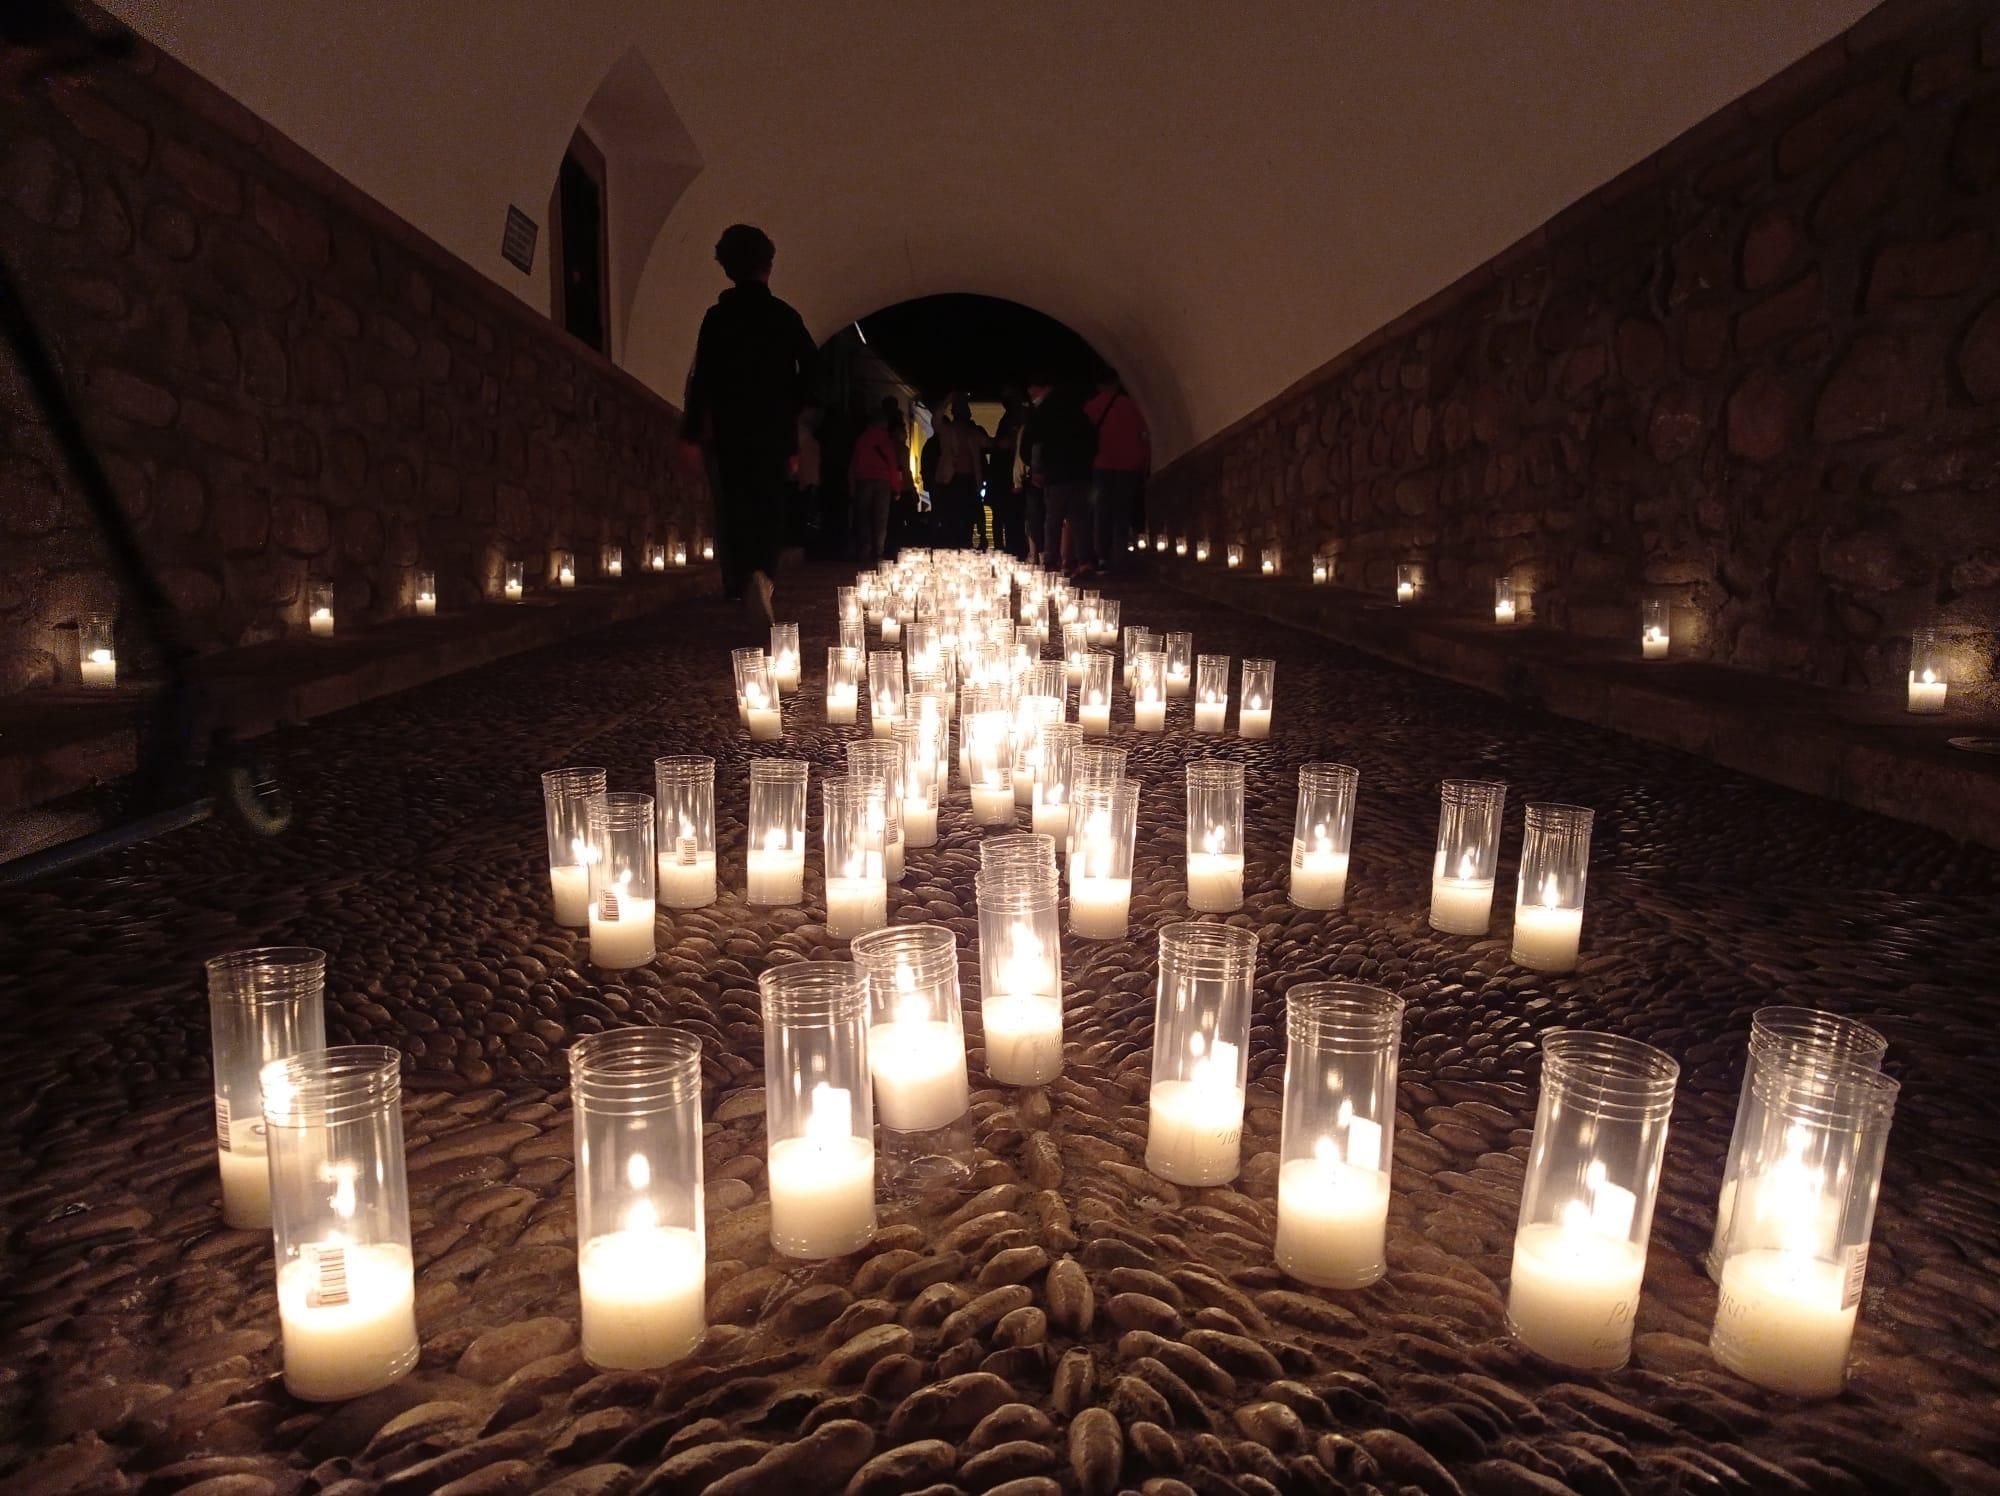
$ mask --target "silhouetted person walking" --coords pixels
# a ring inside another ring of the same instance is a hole
[[[937,483],[933,499],[939,546],[984,548],[985,530],[981,514],[980,489],[989,437],[974,421],[966,396],[956,393],[950,400],[950,420],[938,428]]]
[[[1127,554],[1136,530],[1145,480],[1150,470],[1150,433],[1141,411],[1121,384],[1115,371],[1105,370],[1098,379],[1098,392],[1085,408],[1096,430],[1096,448],[1093,463],[1093,505],[1095,512],[1095,547],[1100,567],[1108,572],[1131,565]]]
[[[863,567],[873,567],[887,554],[889,524],[893,503],[903,487],[908,451],[897,440],[901,412],[894,398],[885,398],[854,445],[849,464],[849,487],[852,516],[853,559]]]
[[[1026,559],[1028,551],[1023,532],[1025,502],[1022,479],[1022,441],[1026,410],[1017,388],[1003,392],[1003,414],[997,426],[988,455],[986,487],[987,500],[993,513],[997,547],[1018,559]]]
[[[726,597],[744,601],[767,625],[771,620],[772,581],[783,536],[783,513],[790,469],[797,452],[798,419],[809,395],[817,349],[797,312],[768,289],[775,250],[771,240],[758,228],[740,223],[724,230],[714,255],[733,283],[703,317],[685,399],[685,437],[701,445],[716,513],[717,550]]]
[[[1037,482],[1042,490],[1044,517],[1042,566],[1051,570],[1064,569],[1087,575],[1094,569],[1092,526],[1089,502],[1097,436],[1078,393],[1043,376],[1029,384],[1033,408],[1028,417],[1025,436],[1031,455],[1031,482]],[[1066,529],[1070,544],[1066,554],[1063,543]]]

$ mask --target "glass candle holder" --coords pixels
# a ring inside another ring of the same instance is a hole
[[[1282,553],[1280,549],[1266,546],[1262,551],[1260,570],[1262,575],[1268,577],[1280,574],[1282,563]]]
[[[802,665],[803,659],[798,625],[794,623],[772,623],[770,633],[770,653],[774,678],[781,693],[792,693],[798,690],[802,677]]]
[[[1226,548],[1225,561],[1227,569],[1234,570],[1241,568],[1244,556],[1244,547],[1239,544],[1231,544]]]
[[[907,672],[936,673],[940,654],[939,630],[935,618],[924,618],[911,622],[904,628],[902,640]]]
[[[1489,927],[1506,785],[1497,782],[1470,780],[1445,780],[1441,788],[1441,811],[1434,863],[1429,923],[1434,930],[1455,935],[1484,935]]]
[[[1238,710],[1238,735],[1244,739],[1264,739],[1269,737],[1274,706],[1275,661],[1267,658],[1245,658],[1242,665],[1241,694]]]
[[[803,899],[809,765],[805,761],[773,758],[752,760],[749,771],[746,899],[751,906],[798,905]]]
[[[1079,741],[1072,750],[1071,789],[1072,804],[1077,793],[1087,787],[1108,787],[1124,781],[1128,750],[1105,743]]]
[[[900,882],[904,874],[903,793],[904,751],[892,735],[887,741],[873,739],[849,743],[846,748],[847,773],[850,779],[875,783],[881,788],[884,820],[879,832],[882,849],[884,878],[891,883]]]
[[[1753,1074],[1745,1131],[1744,1168],[1723,1256],[1711,1349],[1719,1364],[1759,1386],[1799,1397],[1829,1397],[1840,1393],[1863,1287],[1875,1206],[1898,1083],[1867,1066],[1825,1060],[1802,1065],[1764,1065]]]
[[[1162,651],[1144,651],[1133,659],[1132,693],[1135,732],[1162,732],[1165,724],[1167,687],[1165,655]]]
[[[1063,658],[1066,688],[1080,685],[1086,664],[1091,655],[1091,643],[1095,633],[1093,623],[1080,622],[1063,625]]]
[[[1166,695],[1172,699],[1190,695],[1195,654],[1192,633],[1183,631],[1165,633],[1163,644]]]
[[[309,633],[314,637],[331,637],[335,630],[335,593],[332,581],[313,581],[308,583],[306,591]]]
[[[1079,938],[1098,940],[1124,939],[1127,930],[1132,883],[1139,793],[1138,784],[1122,779],[1116,783],[1078,788],[1074,794],[1069,855],[1069,930]]]
[[[862,652],[851,647],[831,646],[827,652],[827,681],[825,701],[826,721],[835,725],[852,725],[856,722],[862,664]]]
[[[594,855],[590,838],[588,807],[591,798],[606,792],[607,772],[599,767],[565,767],[542,774],[552,904],[556,924],[580,929],[588,925],[590,901],[589,867]]]
[[[1096,627],[1091,641],[1098,645],[1113,645],[1119,638],[1122,607],[1118,599],[1103,598],[1099,600],[1097,612]]]
[[[887,1131],[925,1134],[948,1126],[964,1115],[970,1102],[960,999],[956,935],[943,925],[923,924],[883,928],[855,937],[851,949],[868,991],[870,1022],[867,1044],[877,1119]]]
[[[623,565],[622,546],[608,544],[601,547],[600,556],[600,572],[604,577],[614,579],[622,577]]]
[[[79,659],[79,679],[83,685],[104,688],[115,687],[117,672],[114,634],[115,616],[107,612],[87,612],[78,615]]]
[[[868,1001],[860,968],[850,962],[809,961],[770,967],[759,976],[765,1042],[767,1159],[773,1248],[783,1256],[811,1260],[841,1256],[866,1246],[875,1230],[875,1156],[867,1041]]]
[[[1183,922],[1166,925],[1160,932],[1155,1036],[1150,1091],[1146,1168],[1172,1184],[1210,1186],[1228,1183],[1238,1175],[1257,940],[1250,930],[1225,925]]]
[[[1193,714],[1195,732],[1219,733],[1224,730],[1229,699],[1229,655],[1202,654],[1196,659]]]
[[[1027,833],[1011,833],[984,839],[979,846],[979,872],[991,876],[1013,873],[1038,876],[1055,873],[1058,865],[1053,839],[1045,834]]]
[[[1024,695],[1017,699],[1013,721],[1013,737],[1014,751],[1012,785],[1017,806],[1033,805],[1033,789],[1042,758],[1042,733],[1047,727],[1062,723],[1064,706],[1063,698],[1059,696]]]
[[[1375,1283],[1386,1270],[1386,1233],[1403,1000],[1382,988],[1333,980],[1295,985],[1285,994],[1287,1043],[1275,1261],[1292,1278],[1320,1287],[1352,1289]]]
[[[1554,1362],[1581,1369],[1607,1371],[1623,1367],[1629,1355],[1678,1064],[1658,1049],[1627,1038],[1578,1030],[1553,1030],[1544,1036],[1541,1092],[1514,1248],[1506,1317],[1512,1334],[1528,1349]]]
[[[224,1224],[236,1230],[270,1229],[272,1223],[271,1189],[261,1081],[263,1067],[272,1061],[326,1047],[323,1003],[325,952],[307,947],[267,947],[235,951],[206,962],[211,1031],[217,1144]]]
[[[1520,865],[1514,929],[1510,959],[1517,965],[1544,972],[1568,972],[1577,966],[1589,852],[1594,813],[1583,807],[1531,802],[1525,808],[1525,828]]]
[[[689,1354],[706,1330],[700,1041],[691,1036],[649,1026],[585,1034],[570,1047],[582,1355],[600,1369],[645,1369],[668,1365]]]
[[[1671,617],[1667,599],[1649,596],[1641,601],[1641,632],[1642,658],[1646,660],[1660,660],[1668,657],[1670,646]]]
[[[1185,558],[1189,553],[1189,542],[1185,536],[1175,537],[1173,544],[1173,552],[1177,558]]]
[[[828,934],[836,939],[850,938],[887,924],[887,888],[882,831],[886,814],[882,784],[873,780],[829,779],[823,783],[823,835]]]
[[[853,650],[857,658],[856,672],[857,694],[859,685],[865,678],[865,664],[867,652],[865,624],[853,621],[841,621],[838,626],[838,643],[840,647]]]
[[[1092,651],[1085,661],[1078,683],[1078,725],[1086,736],[1104,736],[1109,734],[1112,692],[1113,655],[1102,649]]]
[[[897,725],[893,742],[902,759],[902,821],[905,848],[930,848],[938,840],[938,817],[942,794],[950,773],[944,721],[938,720],[905,720]]]
[[[732,666],[735,677],[740,717],[753,741],[775,741],[782,737],[782,713],[780,693],[767,655],[761,649],[743,648],[732,651]]]
[[[1204,758],[1186,766],[1186,876],[1189,907],[1199,913],[1228,913],[1242,906],[1244,895],[1244,775],[1241,763]]]
[[[345,1046],[308,1051],[271,1061],[262,1072],[263,1113],[269,1152],[271,1207],[285,1383],[291,1395],[309,1401],[346,1400],[389,1386],[413,1368],[420,1353],[414,1310],[414,1273],[400,1099],[400,1052],[375,1046]]]
[[[903,716],[905,690],[904,657],[900,650],[875,650],[868,654],[868,673],[871,735],[878,738],[890,738],[895,723]]]
[[[1010,714],[1004,709],[975,702],[968,705],[969,715],[963,719],[962,733],[966,754],[966,772],[974,824],[981,826],[1011,825],[1014,819],[1013,758]],[[997,692],[981,694],[997,697]]]
[[[1063,1024],[1057,878],[1052,864],[982,871],[974,876],[979,922],[982,1027],[987,1073],[998,1083],[1020,1086],[1046,1085],[1061,1072]]]
[[[1079,725],[1058,722],[1042,724],[1038,738],[1039,754],[1034,768],[1031,823],[1033,831],[1051,836],[1058,857],[1066,850],[1070,816],[1074,751],[1081,741],[1082,729]]]
[[[668,756],[654,760],[657,813],[656,844],[658,852],[657,883],[658,904],[670,909],[695,909],[714,903],[717,892],[714,775],[714,759],[700,756]]]
[[[647,570],[656,573],[664,572],[667,566],[667,551],[665,545],[654,543],[647,546]]]
[[[1348,877],[1354,814],[1358,790],[1359,771],[1353,767],[1331,763],[1308,763],[1299,768],[1298,797],[1290,866],[1289,899],[1297,908],[1335,910],[1343,906]]]
[[[1397,604],[1406,604],[1414,601],[1421,584],[1420,568],[1412,563],[1397,564],[1395,587]]]
[[[550,566],[552,579],[559,588],[573,588],[576,580],[576,565],[573,553],[565,549],[552,550]]]
[[[1121,678],[1125,688],[1129,693],[1133,687],[1136,656],[1151,650],[1163,650],[1161,642],[1153,631],[1137,626],[1126,626],[1123,631],[1123,643]]]
[[[1513,578],[1504,576],[1497,579],[1495,584],[1494,619],[1497,625],[1510,625],[1516,621],[1516,599]]]
[[[684,543],[677,543],[671,547],[671,557],[673,566],[677,568],[685,568],[689,563],[689,547]]]
[[[417,570],[413,578],[413,610],[416,615],[426,617],[435,615],[437,610],[437,593],[435,572],[428,570]]]
[[[593,796],[587,805],[591,847],[589,929],[591,962],[604,970],[623,970],[646,964],[654,959],[655,879],[657,870],[654,799],[650,795],[613,792]]]
[[[1212,551],[1211,544],[1206,540],[1198,541],[1195,548],[1195,559],[1201,563],[1205,563],[1210,559]]]
[[[1850,1019],[1802,1006],[1766,1006],[1753,1015],[1743,1080],[1718,1200],[1715,1229],[1706,1262],[1710,1277],[1718,1280],[1743,1168],[1747,1121],[1751,1114],[1752,1091],[1757,1072],[1764,1066],[1828,1066],[1844,1064],[1879,1070],[1888,1042],[1876,1029]]]
[[[504,564],[503,581],[503,597],[505,601],[519,603],[524,597],[525,566],[523,562],[511,559]]]
[[[1914,714],[1935,714],[1944,712],[1948,691],[1944,642],[1941,632],[1931,627],[1913,631],[1907,687],[1907,710]]]
[[[1311,583],[1317,587],[1331,583],[1333,572],[1333,560],[1328,554],[1321,552],[1314,555],[1312,560]]]

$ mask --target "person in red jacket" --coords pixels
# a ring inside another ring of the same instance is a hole
[[[1148,426],[1134,399],[1123,389],[1116,372],[1107,369],[1098,378],[1098,391],[1084,409],[1096,430],[1096,453],[1092,465],[1095,548],[1099,567],[1106,570],[1127,568],[1134,563],[1128,553],[1137,527],[1145,481],[1150,469],[1150,436]]]
[[[885,556],[892,503],[903,486],[907,455],[896,439],[895,430],[901,423],[901,410],[893,397],[886,397],[853,446],[848,472],[851,514],[851,536],[856,563],[871,568]]]

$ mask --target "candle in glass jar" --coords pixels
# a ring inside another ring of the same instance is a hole
[[[375,1391],[393,1380],[417,1360],[418,1342],[414,1311],[413,1261],[410,1252],[398,1246],[329,1240],[308,1245],[279,1268],[277,1286],[287,1390],[305,1401],[336,1401]]]
[[[81,681],[87,685],[101,687],[114,686],[116,681],[116,666],[114,651],[107,647],[99,646],[88,651],[80,661]]]
[[[1407,603],[1413,600],[1415,588],[1413,583],[1408,581],[1399,581],[1396,586],[1396,599],[1399,604]]]
[[[901,636],[901,623],[899,618],[893,614],[885,614],[881,620],[880,638],[883,643],[899,642]]]
[[[634,896],[624,890],[630,874],[621,874],[617,888],[607,887],[589,906],[590,957],[594,965],[608,969],[625,969],[650,962],[655,954],[654,937],[655,900]]]
[[[700,908],[715,901],[717,888],[715,853],[695,850],[691,832],[677,840],[675,846],[658,853],[656,894],[659,903],[669,908],[682,909]]]
[[[920,1003],[906,1004],[913,1012],[870,1027],[867,1053],[874,1084],[877,1121],[894,1132],[926,1132],[949,1125],[967,1110],[969,1095],[963,1035],[953,1024],[920,1016],[928,1010]]]
[[[1240,907],[1243,901],[1244,861],[1243,854],[1206,850],[1187,854],[1187,880],[1189,906],[1197,912],[1230,912]],[[1211,845],[1220,845],[1220,832],[1210,832],[1208,840]]]
[[[1092,690],[1078,705],[1078,722],[1086,736],[1103,736],[1108,734],[1110,729],[1110,704],[1101,691]]]
[[[219,1128],[218,1137],[228,1137],[227,1147],[217,1147],[225,1223],[240,1229],[255,1225],[268,1229],[271,1219],[271,1189],[268,1151],[262,1115],[227,1119],[228,1103],[218,1095],[217,1108],[226,1131]]]
[[[1146,1168],[1161,1177],[1185,1185],[1219,1185],[1234,1179],[1238,1171],[1245,1092],[1236,1082],[1239,1049],[1229,1041],[1216,1041],[1212,1053],[1195,1063],[1191,1080],[1154,1081],[1150,1094]]]
[[[1058,855],[1065,851],[1070,820],[1070,807],[1060,800],[1047,801],[1039,791],[1033,799],[1031,815],[1031,829],[1033,833],[1052,836]],[[1060,786],[1053,792],[1060,796]]]
[[[1484,935],[1489,927],[1495,880],[1476,876],[1476,858],[1468,851],[1462,856],[1458,874],[1450,877],[1443,872],[1441,853],[1433,881],[1430,915],[1430,925],[1441,932],[1460,935]]]
[[[1577,965],[1583,909],[1562,907],[1552,874],[1544,882],[1539,904],[1522,903],[1517,907],[1511,957],[1516,963],[1534,970],[1557,972],[1573,970]]]
[[[974,820],[979,825],[1011,824],[1015,811],[1015,796],[1012,784],[991,785],[974,782],[969,788]]]
[[[583,927],[588,923],[589,907],[589,863],[592,859],[591,849],[580,839],[572,839],[572,850],[577,860],[569,864],[552,865],[549,870],[555,922],[570,927]]]
[[[779,739],[782,735],[781,707],[776,699],[768,697],[762,683],[754,681],[746,686],[744,698],[741,704],[745,722],[752,740],[767,741]]]
[[[330,637],[334,631],[334,615],[331,606],[314,607],[309,616],[309,629],[312,636],[319,637]]]
[[[1921,672],[1909,672],[1907,687],[1907,711],[1918,714],[1934,714],[1944,711],[1948,692],[1948,682],[1938,679],[1934,669],[1927,668]]]
[[[837,683],[829,686],[826,698],[826,719],[831,725],[852,725],[857,721],[858,687],[852,683]]]
[[[887,883],[879,857],[873,857],[874,869],[871,876],[864,872],[863,858],[850,859],[844,876],[827,876],[826,887],[828,914],[826,923],[829,933],[841,938],[879,928],[887,923]]]
[[[749,849],[747,860],[747,900],[754,905],[786,905],[802,901],[805,858],[803,848],[788,848],[783,830],[773,829],[767,833],[765,847]]]
[[[1777,1249],[1736,1252],[1724,1264],[1713,1336],[1724,1365],[1759,1385],[1796,1396],[1836,1396],[1845,1386],[1845,1367],[1858,1312],[1860,1275],[1802,1252]]]
[[[1669,636],[1666,629],[1657,625],[1647,625],[1642,634],[1642,658],[1648,660],[1665,659],[1669,651]]]
[[[1070,928],[1080,937],[1095,939],[1115,939],[1123,937],[1127,929],[1131,891],[1131,879],[1088,875],[1072,876],[1070,888]]]
[[[850,1135],[851,1092],[822,1082],[814,1086],[804,1135],[770,1143],[767,1167],[771,1200],[771,1236],[774,1247],[785,1256],[812,1259],[833,1257],[857,1250],[873,1236],[875,1221],[875,1173],[872,1140]]]
[[[1349,853],[1333,851],[1325,826],[1316,827],[1313,845],[1296,849],[1291,871],[1290,900],[1299,907],[1313,909],[1338,909],[1343,902],[1350,861]]]
[[[1334,1288],[1363,1287],[1381,1277],[1386,1251],[1386,1228],[1390,1189],[1389,1175],[1379,1167],[1380,1125],[1356,1117],[1349,1122],[1347,1159],[1342,1158],[1332,1138],[1319,1138],[1313,1157],[1292,1159],[1280,1171],[1275,1259],[1279,1267],[1292,1277],[1316,1286]],[[1375,1142],[1372,1152],[1366,1140],[1372,1136]]]
[[[524,591],[522,579],[518,576],[508,576],[503,585],[503,596],[506,601],[513,602],[518,602],[522,600]]]
[[[929,800],[906,797],[902,803],[903,839],[906,846],[923,848],[935,845],[938,832],[938,805]]]
[[[1061,1072],[1063,1027],[1060,1001],[1052,997],[1003,996],[988,1000],[982,1007],[987,1073],[1001,1084],[1025,1086],[1047,1084]]]
[[[653,1225],[643,1204],[634,1207],[625,1228],[592,1238],[579,1251],[583,1357],[595,1367],[610,1369],[647,1369],[667,1365],[690,1352],[706,1330],[705,1303],[706,1256],[702,1239],[694,1230]]]
[[[1247,697],[1239,709],[1239,736],[1245,739],[1263,739],[1269,737],[1272,711],[1268,705],[1253,705]]]
[[[1516,604],[1512,597],[1496,598],[1495,609],[1495,624],[1505,625],[1512,624],[1516,617]]]
[[[1224,731],[1227,709],[1227,702],[1210,694],[1197,701],[1193,709],[1194,727],[1197,732],[1220,732]],[[1268,712],[1265,720],[1268,724]]]
[[[1644,1248],[1628,1239],[1595,1229],[1582,1205],[1573,1201],[1564,1221],[1526,1226],[1516,1236],[1507,1313],[1515,1333],[1527,1348],[1561,1364],[1588,1369],[1617,1369],[1627,1359],[1645,1266]]]

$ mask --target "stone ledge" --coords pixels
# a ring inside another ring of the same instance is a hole
[[[1317,633],[1384,659],[1560,715],[1689,752],[1751,776],[1938,830],[1956,838],[2000,848],[2000,759],[1953,750],[1946,740],[1959,735],[2000,735],[2000,722],[1972,715],[1916,719],[1881,701],[1695,661],[1648,663],[1618,655],[1603,644],[1528,627],[1507,629],[1288,578],[1272,579],[1181,562],[1156,565],[1156,576],[1169,585],[1286,625]]]
[[[203,657],[196,666],[211,694],[211,716],[239,737],[255,737],[285,722],[304,721],[647,614],[716,590],[719,576],[711,565],[676,574],[635,576],[620,583],[586,584],[565,595],[542,594],[522,605],[491,604],[427,619],[410,617],[362,627],[330,640],[295,638]],[[108,693],[69,689],[16,695],[0,702],[0,812],[18,811],[129,774],[136,767],[139,735],[155,685],[143,681]]]

